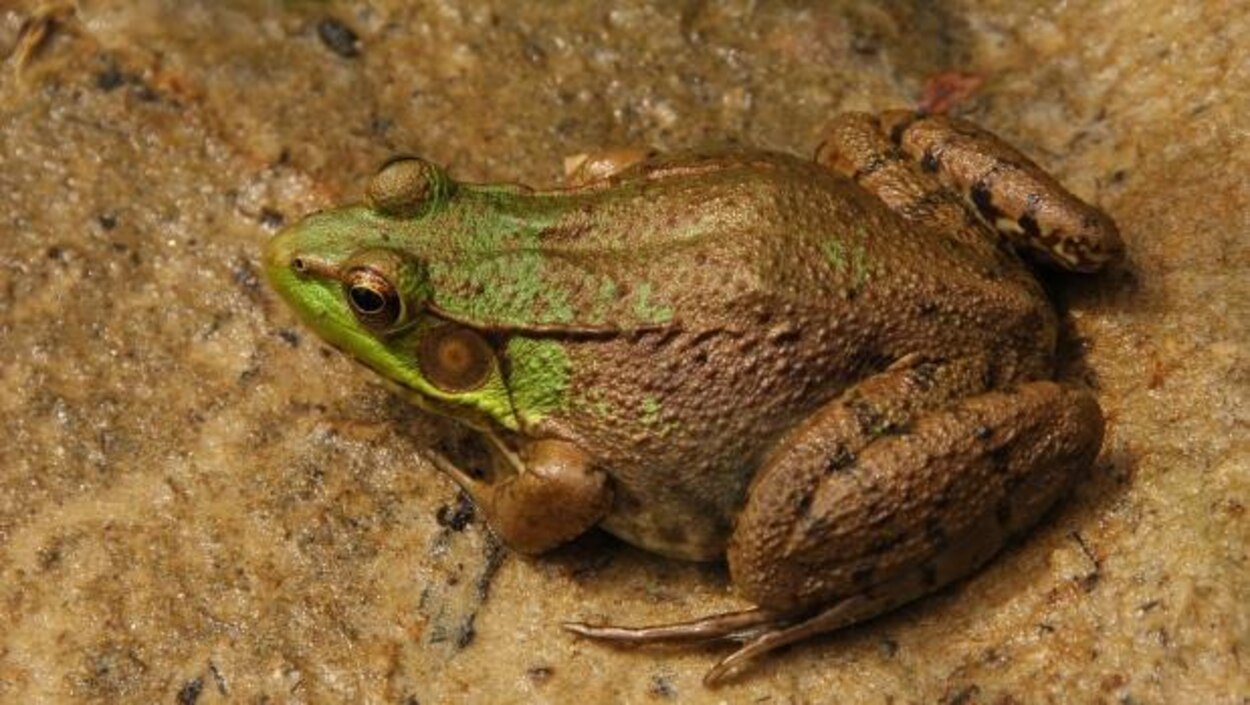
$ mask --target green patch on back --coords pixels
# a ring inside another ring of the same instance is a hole
[[[554,341],[518,337],[510,340],[507,345],[507,354],[511,367],[509,383],[516,412],[525,424],[536,423],[553,412],[567,408],[571,365],[562,344]]]
[[[657,303],[652,300],[652,286],[650,282],[642,282],[636,290],[634,311],[639,320],[646,323],[659,324],[667,323],[672,320],[673,312],[671,306]]]
[[[615,281],[610,277],[604,275],[595,294],[590,313],[590,322],[598,324],[604,322],[618,298],[618,287]]]
[[[667,434],[677,429],[679,425],[677,421],[664,421],[663,416],[663,405],[658,399],[652,396],[647,396],[642,400],[640,411],[639,420],[643,426],[650,428],[652,433],[663,435]]]
[[[541,247],[538,227],[525,227],[508,236],[490,238],[482,235],[466,245],[465,259],[455,265],[455,271],[462,277],[461,290],[472,295],[461,295],[457,292],[447,292],[445,305],[473,320],[555,324],[570,323],[574,318],[574,311],[567,290],[550,276]]]
[[[624,330],[670,324],[676,316],[665,282],[652,279],[652,270],[637,266],[653,255],[638,252],[639,244],[623,237],[632,228],[600,221],[593,211],[599,201],[484,187],[462,185],[444,209],[407,225],[408,249],[425,262],[434,291],[433,303],[463,323],[505,329],[545,327],[549,330],[588,328]],[[669,244],[654,244],[657,256],[669,252]]]
[[[614,416],[614,410],[612,405],[606,398],[605,392],[598,388],[583,389],[573,400],[572,409],[577,412],[589,414],[600,420],[606,420]]]
[[[874,274],[875,266],[871,261],[866,246],[867,232],[861,227],[857,227],[849,237],[836,236],[825,240],[822,246],[823,253],[830,267],[836,272],[849,278],[851,292],[858,292],[868,283]]]
[[[831,239],[824,242],[823,249],[827,260],[832,268],[840,272],[846,272],[847,260],[845,248],[842,242],[837,239]]]

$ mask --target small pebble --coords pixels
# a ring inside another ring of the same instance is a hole
[[[358,35],[350,28],[339,20],[332,18],[327,18],[320,21],[317,26],[317,33],[323,44],[338,56],[345,58],[354,58],[360,55],[360,43]]]

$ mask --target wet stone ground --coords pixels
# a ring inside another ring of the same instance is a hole
[[[992,0],[943,3],[767,2],[588,3],[0,0],[0,625],[0,702],[562,703],[566,702],[1245,703],[1250,696],[1250,571],[1247,325],[1250,320],[1250,10],[1244,3],[1072,2],[1045,9]],[[1129,260],[1101,277],[1050,280],[1072,338],[1066,353],[1096,390],[1110,422],[1104,452],[1087,478],[1045,523],[980,574],[888,617],[779,653],[719,692],[702,689],[700,676],[725,650],[613,650],[574,639],[556,627],[563,618],[669,621],[737,607],[722,567],[683,564],[647,555],[598,533],[541,560],[519,559],[500,548],[456,489],[424,459],[423,449],[460,438],[454,425],[414,411],[304,331],[259,279],[259,250],[276,228],[315,208],[358,197],[375,166],[397,151],[425,155],[465,179],[554,184],[565,155],[609,145],[743,143],[809,155],[832,113],[918,104],[933,79],[953,71],[981,78],[981,88],[952,108],[1011,140],[1120,222]]]

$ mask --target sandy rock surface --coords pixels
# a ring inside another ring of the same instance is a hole
[[[89,0],[0,0],[0,668],[0,702],[707,703],[1244,703],[1250,700],[1250,518],[1250,336],[1250,8],[1243,2],[1100,2],[1031,9],[1011,2],[897,3],[758,2],[598,3]],[[554,184],[567,153],[641,141],[665,148],[734,141],[809,155],[835,111],[916,105],[932,78],[954,71],[983,78],[980,90],[954,108],[1015,143],[1118,220],[1130,253],[1125,265],[1100,276],[1050,280],[1068,323],[1070,372],[1095,387],[1110,421],[1103,455],[1077,490],[1042,526],[976,576],[885,618],[784,651],[719,691],[704,690],[700,676],[726,650],[616,650],[574,639],[556,627],[562,618],[662,622],[738,607],[723,569],[654,558],[598,533],[538,561],[510,556],[421,452],[460,433],[452,424],[407,408],[360,369],[304,332],[259,278],[259,250],[273,231],[313,209],[359,197],[374,167],[394,152],[423,154],[464,179]]]

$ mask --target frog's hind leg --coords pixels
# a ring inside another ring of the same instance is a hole
[[[761,608],[718,614],[685,622],[644,627],[625,627],[606,625],[593,625],[577,622],[565,622],[563,627],[582,636],[623,644],[636,645],[659,643],[696,643],[727,639],[744,641],[762,630],[772,630],[777,624],[785,622],[785,615]]]
[[[839,115],[829,126],[815,156],[817,162],[850,178],[882,201],[906,221],[924,226],[933,232],[950,238],[983,252],[990,251],[999,237],[963,199],[958,192],[947,187],[932,173],[926,170],[892,141],[878,117],[865,113],[853,112]]]
[[[580,634],[618,643],[686,643],[716,640],[745,642],[710,672],[705,682],[715,683],[763,653],[879,615],[969,574],[995,554],[1009,537],[1031,526],[1095,456],[1101,444],[1102,415],[1092,394],[1047,381],[1029,382],[1002,390],[990,389],[984,359],[963,359],[936,364],[911,357],[864,381],[814,414],[779,443],[749,488],[748,501],[738,517],[728,554],[731,575],[738,592],[758,608],[679,624],[637,628],[569,626]]]
[[[986,390],[992,365],[984,358],[974,357],[935,363],[914,354],[901,359],[885,371],[863,381],[833,404],[833,414],[823,414],[821,441],[807,444],[830,465],[852,461],[876,435],[906,426],[916,415],[953,402],[959,398],[980,393]],[[792,608],[775,609],[763,608],[714,615],[682,623],[632,628],[567,622],[564,627],[580,635],[619,644],[690,643],[724,640],[746,642],[739,653],[729,657],[727,668],[754,654],[798,639],[814,626],[828,622],[804,622],[813,610],[808,604]],[[792,478],[794,488],[814,487],[825,474],[822,466],[797,467]],[[836,614],[851,621],[861,617],[864,599],[853,599]],[[723,671],[709,673],[709,683],[715,681]],[[773,482],[767,499],[777,499]]]
[[[1030,524],[1053,501],[1077,469],[1090,461],[1100,442],[1101,416],[1093,397],[1046,382],[1027,383],[1011,391],[990,391],[992,364],[981,356],[936,362],[908,355],[886,370],[863,381],[812,416],[780,442],[750,487],[747,504],[739,515],[729,551],[730,570],[740,594],[760,607],[679,624],[636,628],[569,626],[580,634],[618,643],[687,643],[722,639],[746,643],[708,675],[712,683],[758,654],[880,614],[972,571],[999,548],[1007,534]]]
[[[889,111],[879,118],[860,113],[848,113],[835,120],[817,154],[817,161],[852,177],[908,217],[907,208],[934,198],[934,183],[963,196],[971,208],[1018,247],[1061,267],[1082,272],[1095,271],[1122,256],[1123,245],[1116,226],[1105,213],[1074,196],[1035,163],[996,136],[968,122],[941,116],[929,116],[908,111]],[[902,159],[917,166],[900,166]]]
[[[788,614],[806,607],[809,617],[758,635],[711,674],[716,679],[752,657],[791,642],[879,615],[971,573],[996,553],[1008,539],[1033,525],[1099,452],[1104,421],[1096,401],[1088,392],[1044,380],[970,396],[915,417],[905,426],[882,430],[857,452],[846,452],[848,433],[878,412],[866,412],[843,399],[824,408],[780,443],[751,486],[748,501],[737,520],[728,555],[733,583],[743,596],[765,609]]]

